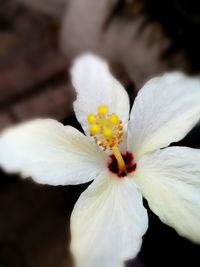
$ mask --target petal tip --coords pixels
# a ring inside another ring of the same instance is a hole
[[[76,69],[82,68],[84,69],[90,67],[88,66],[93,66],[95,64],[104,63],[105,65],[105,61],[98,55],[94,53],[90,52],[80,54],[78,57],[76,57],[72,65],[71,70],[70,72],[73,77],[74,72],[78,70]]]

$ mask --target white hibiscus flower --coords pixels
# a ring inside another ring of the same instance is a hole
[[[129,116],[129,100],[126,92],[121,85],[110,73],[107,64],[102,60],[92,55],[86,54],[76,60],[71,72],[74,86],[77,92],[77,99],[74,104],[75,113],[87,136],[70,126],[65,126],[54,120],[35,120],[5,131],[1,134],[0,143],[0,164],[7,172],[21,172],[24,178],[30,176],[37,182],[45,184],[58,185],[80,184],[94,180],[80,197],[74,208],[71,218],[71,232],[72,236],[71,249],[75,258],[76,265],[82,267],[119,267],[124,265],[124,261],[135,257],[139,251],[142,243],[142,237],[147,230],[148,224],[147,212],[143,206],[142,195],[146,198],[150,207],[159,217],[162,221],[172,227],[181,235],[195,242],[200,242],[200,150],[184,147],[172,147],[166,148],[169,144],[180,140],[190,131],[200,118],[200,83],[198,79],[192,79],[180,73],[172,73],[150,80],[139,92]]]

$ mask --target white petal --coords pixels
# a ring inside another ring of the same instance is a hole
[[[74,107],[75,113],[85,132],[88,134],[88,128],[89,126],[87,120],[88,115],[92,113],[96,114],[99,106],[104,105],[108,106],[109,110],[109,113],[116,113],[125,124],[127,123],[129,116],[130,107],[129,103],[129,99],[127,93],[123,87],[111,74],[108,66],[106,62],[94,55],[90,54],[84,54],[77,59],[74,64],[71,70],[72,82],[74,86],[77,93],[77,99],[74,103]]]
[[[123,261],[135,257],[140,249],[143,235],[146,231],[148,223],[147,212],[143,206],[141,193],[137,189],[134,183],[128,178],[120,179],[108,172],[106,172],[96,179],[80,197],[74,208],[71,219],[71,224],[72,242],[71,246],[73,254],[77,263],[77,267],[100,267],[123,266]]]
[[[140,91],[135,100],[131,113],[131,121],[129,125],[129,141],[128,139],[129,148],[139,157],[143,154],[154,151],[159,148],[165,147],[174,142],[181,140],[194,126],[200,118],[200,80],[196,78],[190,78],[180,73],[169,73],[161,77],[152,79],[148,82],[145,85]]]
[[[162,221],[172,227],[181,235],[195,242],[200,243],[200,150],[183,147],[170,147],[158,151],[152,154],[145,156],[138,163],[138,170],[136,174],[135,181],[140,188],[144,196],[148,201],[150,208],[159,216]]]
[[[72,127],[68,126],[64,126],[60,123],[53,120],[47,119],[45,120],[36,120],[14,127],[3,132],[0,138],[0,164],[7,172],[21,172],[24,177],[31,176],[36,182],[54,185],[77,184],[87,182],[93,179],[103,170],[105,170],[107,162],[106,155],[87,137]]]

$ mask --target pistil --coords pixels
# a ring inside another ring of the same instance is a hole
[[[103,150],[110,149],[113,153],[113,155],[116,159],[118,165],[118,169],[120,173],[120,174],[124,174],[122,176],[127,173],[127,169],[126,164],[121,153],[119,149],[119,146],[122,141],[123,133],[123,129],[122,122],[118,116],[114,113],[109,114],[108,111],[108,107],[103,105],[98,107],[97,114],[89,114],[88,117],[88,122],[90,126],[90,134],[94,139],[97,144],[103,148]]]
[[[112,151],[117,161],[119,169],[120,172],[122,173],[126,172],[126,165],[119,149],[117,146],[114,146],[112,149]]]

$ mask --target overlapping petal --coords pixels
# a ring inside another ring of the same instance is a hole
[[[169,147],[143,157],[138,163],[138,170],[134,179],[140,188],[144,196],[148,201],[150,208],[159,216],[162,221],[172,227],[181,235],[195,242],[200,243],[200,166],[200,150],[184,147]]]
[[[123,87],[111,74],[108,66],[106,62],[99,58],[91,54],[85,54],[77,59],[71,69],[72,82],[77,93],[77,99],[74,103],[74,107],[75,113],[84,130],[87,135],[89,124],[88,126],[87,118],[90,113],[96,113],[99,106],[104,105],[108,106],[109,110],[109,113],[116,113],[125,124],[127,123],[129,116],[130,107],[128,95]]]
[[[152,79],[148,82],[145,85],[141,90],[135,100],[131,113],[131,119],[129,125],[128,147],[136,154],[138,158],[144,154],[169,145],[169,144],[180,140],[193,128],[200,118],[200,80],[198,79],[188,77],[180,73],[168,73],[161,77]]]
[[[0,164],[6,171],[13,172],[21,172],[24,177],[31,176],[36,181],[43,184],[60,185],[75,184],[84,183],[92,180],[100,173],[106,169],[107,159],[105,154],[87,137],[74,128],[69,126],[64,126],[55,120],[47,119],[45,120],[35,120],[12,128],[2,133],[0,140]]]
[[[147,228],[148,222],[147,214],[142,202],[142,197],[135,185],[129,178],[118,179],[108,172],[106,172],[96,179],[80,197],[74,208],[72,215],[71,222],[72,243],[71,246],[78,267],[100,267],[123,266],[123,261],[135,257],[140,249],[142,241],[142,237]]]

